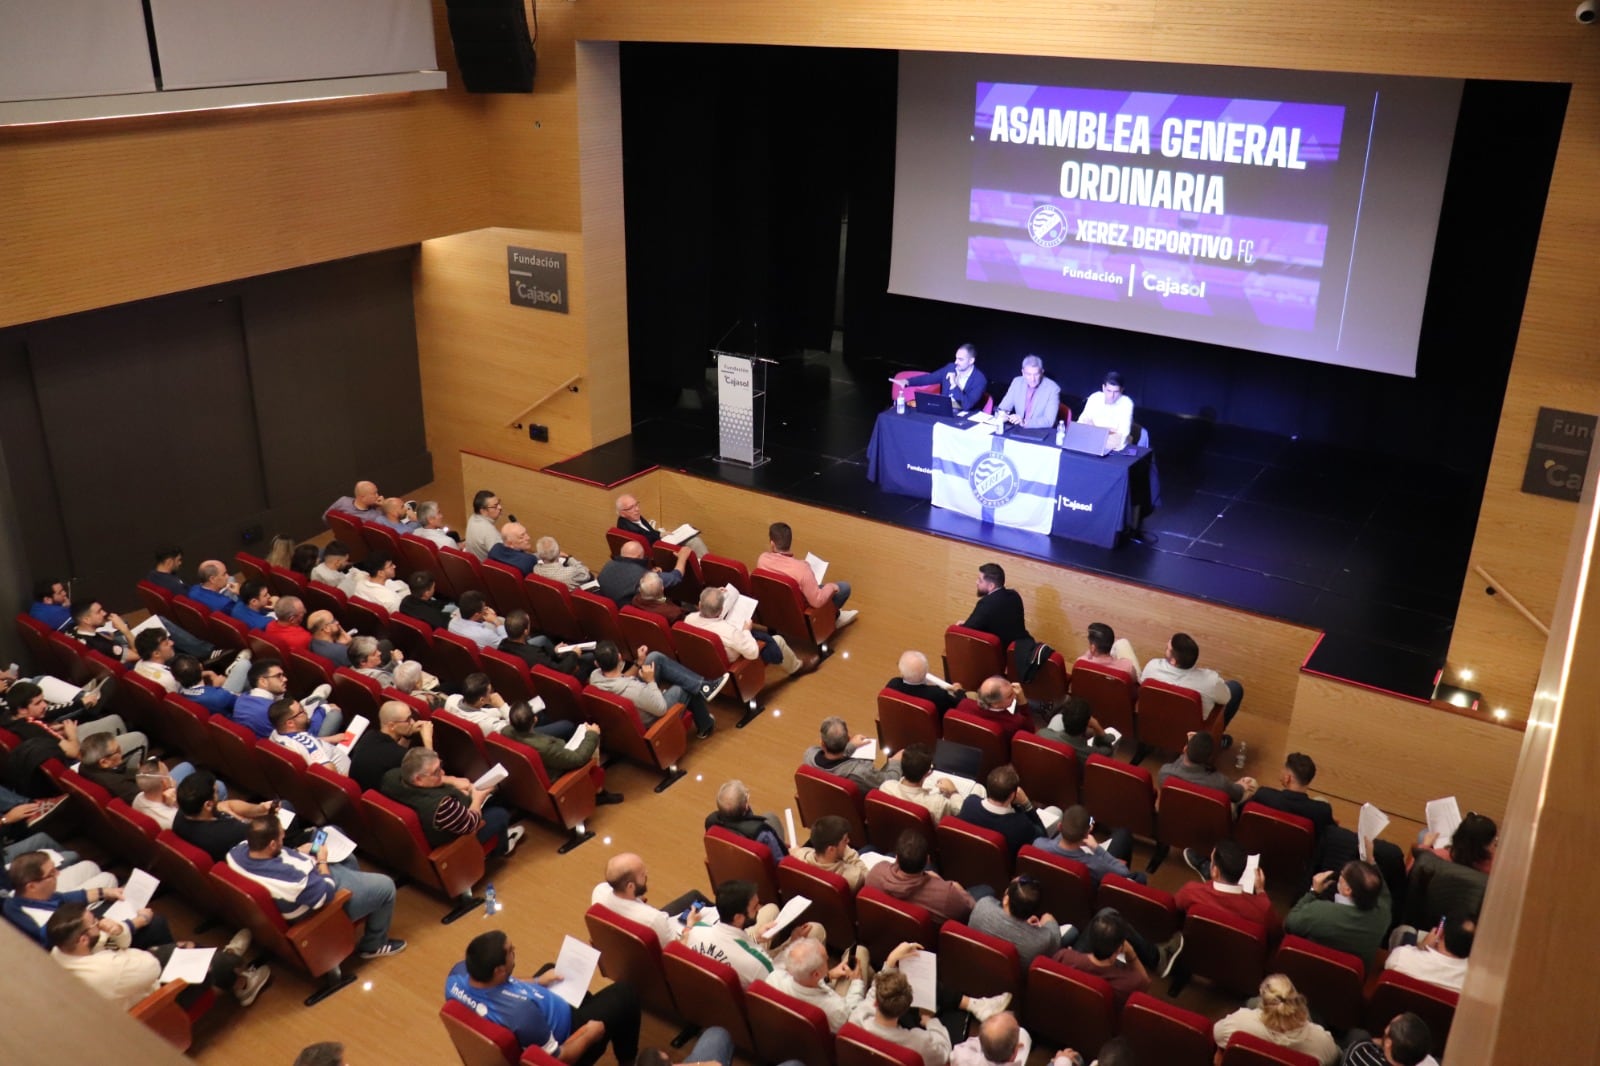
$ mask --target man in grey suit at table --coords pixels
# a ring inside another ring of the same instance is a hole
[[[1059,419],[1060,390],[1058,384],[1043,375],[1042,361],[1035,355],[1029,354],[1023,359],[1021,376],[1014,378],[1004,398],[994,412],[1010,424],[1030,428],[1052,427]]]

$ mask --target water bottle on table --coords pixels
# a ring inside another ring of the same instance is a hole
[[[1064,447],[1066,436],[1065,424],[1064,420],[1059,420],[1056,430],[1055,442],[1058,447]]]
[[[906,407],[904,386],[896,390],[895,407],[896,413],[902,415],[905,413]]]

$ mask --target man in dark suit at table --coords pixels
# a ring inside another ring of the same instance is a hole
[[[987,382],[985,375],[975,367],[975,347],[969,342],[957,348],[953,361],[935,371],[908,378],[902,383],[907,389],[932,385],[940,385],[941,392],[951,399],[952,408],[958,412],[970,410],[980,407],[986,394]],[[915,407],[915,395],[907,392],[907,402]]]
[[[1005,418],[1008,423],[1026,428],[1040,428],[1053,426],[1060,418],[1060,392],[1058,384],[1043,375],[1042,362],[1036,355],[1029,354],[1023,360],[1020,375],[1013,380],[1004,398],[996,409],[996,415]]]

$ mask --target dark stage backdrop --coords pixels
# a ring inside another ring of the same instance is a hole
[[[424,436],[412,296],[413,249],[400,249],[0,330],[0,439],[10,483],[0,485],[0,505],[16,515],[31,575],[76,579],[76,592],[102,598],[113,610],[137,607],[133,583],[150,568],[152,548],[171,543],[184,548],[188,573],[207,556],[228,559],[239,549],[262,553],[273,534],[314,535],[324,507],[364,477],[395,493],[432,480]]]
[[[662,412],[662,396],[701,387],[707,352],[731,328],[725,346],[790,361],[807,348],[826,349],[833,320],[841,218],[849,216],[842,323],[846,361],[867,376],[895,366],[932,368],[946,361],[959,341],[972,340],[993,387],[1003,390],[1024,353],[1035,352],[1069,396],[1095,390],[1105,369],[1117,368],[1140,406],[1191,418],[1370,450],[1395,459],[1439,461],[1481,476],[1487,469],[1567,97],[1565,85],[1467,82],[1451,161],[1414,380],[1141,334],[887,294],[893,196],[897,54],[883,51],[624,43],[621,47],[631,369],[636,419]],[[814,404],[817,377],[789,391]]]

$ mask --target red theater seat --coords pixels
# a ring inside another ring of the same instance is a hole
[[[795,772],[796,803],[802,826],[811,827],[819,818],[829,815],[841,816],[848,823],[851,842],[858,846],[865,844],[867,837],[864,815],[864,799],[862,791],[855,782],[812,766],[802,764]]]
[[[1003,676],[1005,672],[1005,654],[997,636],[958,625],[953,625],[946,628],[944,649],[945,679],[967,691],[977,691],[983,681],[992,676]]]

